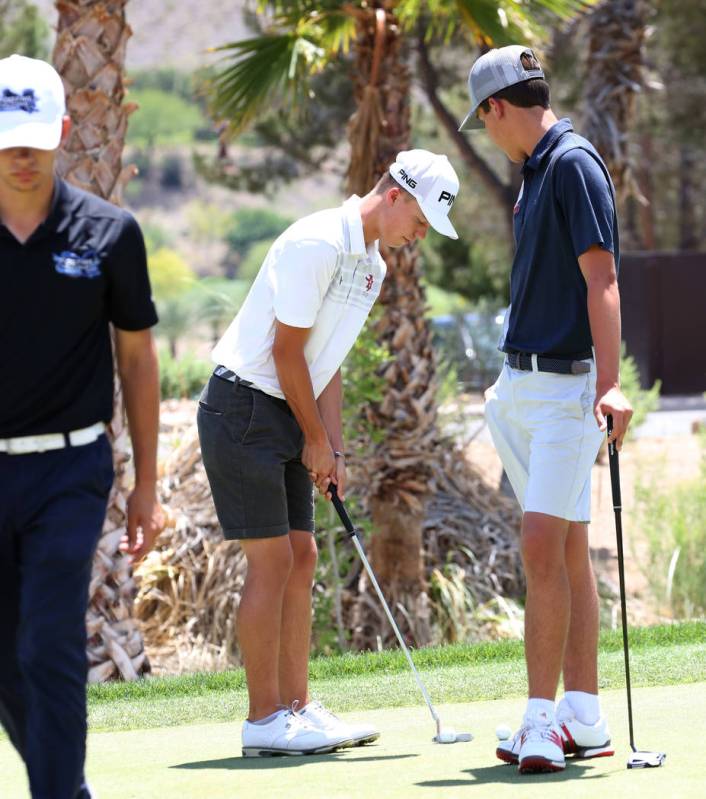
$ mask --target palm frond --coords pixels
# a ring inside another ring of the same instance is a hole
[[[545,26],[552,16],[564,20],[572,18],[594,4],[598,0],[500,0],[425,0],[401,0],[397,12],[404,29],[413,29],[423,15],[428,22],[426,32],[427,40],[440,39],[448,41],[457,30],[465,29],[478,44],[489,46],[501,46],[513,43],[532,43],[540,39],[545,32]]]
[[[342,10],[340,2],[316,3],[302,1],[261,3],[262,8],[268,7],[273,16],[270,29],[260,36],[223,45],[213,50],[224,53],[225,66],[210,82],[211,109],[214,115],[227,121],[230,135],[234,135],[244,130],[263,109],[285,102],[291,107],[307,104],[309,78],[320,71],[332,60],[342,53],[347,52],[355,34],[355,21]]]

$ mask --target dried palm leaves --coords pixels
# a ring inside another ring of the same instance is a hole
[[[245,573],[244,557],[236,543],[223,542],[201,459],[192,406],[187,404],[174,431],[180,442],[165,463],[160,496],[176,516],[175,527],[162,534],[155,550],[136,571],[139,588],[135,610],[157,670],[181,671],[196,668],[218,668],[239,662],[235,628],[235,620]],[[515,505],[489,488],[467,463],[461,452],[450,447],[443,462],[432,465],[431,496],[424,519],[424,578],[432,587],[432,599],[422,592],[413,603],[393,603],[411,641],[429,642],[469,637],[468,614],[503,595],[518,596],[523,586],[516,536],[519,518]],[[336,628],[336,612],[354,648],[369,649],[387,641],[387,624],[349,541],[343,539],[336,544],[339,561],[345,565],[346,574],[341,585],[338,608],[331,611],[331,630]],[[350,494],[355,495],[365,513],[368,486],[361,479],[363,472],[353,464]],[[460,588],[465,598],[453,609],[438,590],[442,578]],[[330,569],[317,584],[318,593],[334,593]]]

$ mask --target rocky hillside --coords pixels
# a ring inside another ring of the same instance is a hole
[[[130,0],[126,6],[128,20],[133,30],[127,52],[128,69],[143,69],[151,67],[173,67],[187,72],[211,62],[216,57],[205,52],[209,48],[248,36],[242,17],[242,8],[248,4],[246,0],[228,0],[224,3],[213,0],[199,0],[195,2],[185,2],[181,0]],[[34,0],[35,4],[46,14],[46,18],[51,27],[55,28],[58,15],[53,0]]]

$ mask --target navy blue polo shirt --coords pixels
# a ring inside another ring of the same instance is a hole
[[[21,243],[0,223],[0,383],[0,438],[47,433],[66,432],[111,419],[113,403],[113,371],[109,324],[130,332],[154,326],[158,318],[151,298],[144,242],[136,221],[126,211],[57,179],[49,215],[25,243]]]
[[[574,133],[570,119],[560,120],[547,131],[523,166],[523,184],[514,209],[514,231],[516,250],[511,273],[511,307],[508,326],[502,349],[507,352],[527,352],[567,358],[584,357],[591,351],[592,344],[587,305],[587,286],[579,267],[578,257],[595,244],[614,254],[617,269],[619,261],[619,241],[614,189],[607,168],[590,142]]]

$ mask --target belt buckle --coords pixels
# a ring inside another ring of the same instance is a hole
[[[584,361],[578,360],[572,360],[571,365],[571,374],[577,375],[580,374],[586,374],[590,372],[590,364]]]

